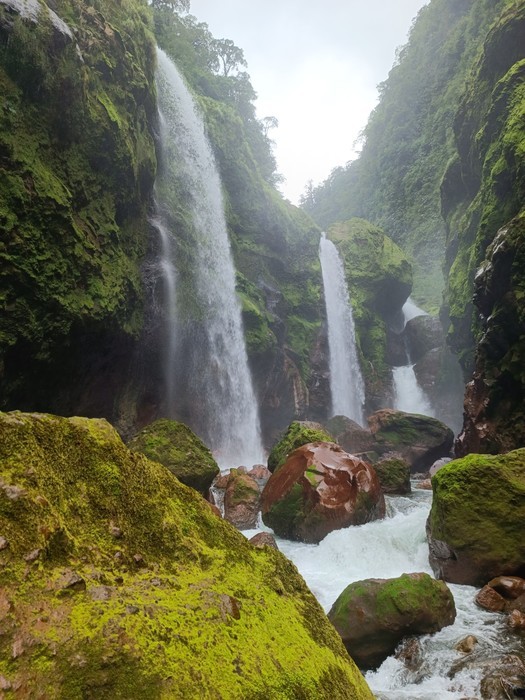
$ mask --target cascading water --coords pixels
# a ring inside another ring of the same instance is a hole
[[[342,262],[336,247],[323,233],[320,242],[320,254],[328,327],[330,370],[330,383],[332,402],[332,415],[343,415],[363,425],[363,406],[365,397],[364,384],[357,355],[354,320]]]
[[[277,546],[297,567],[312,592],[327,613],[340,593],[352,582],[372,578],[390,578],[413,572],[432,573],[428,560],[428,546],[425,533],[425,526],[429,513],[432,495],[430,491],[415,489],[410,496],[387,497],[387,517],[383,520],[334,531],[316,545],[289,541],[276,537]],[[515,652],[522,653],[523,645],[520,636],[507,630],[504,617],[496,613],[488,613],[477,606],[474,601],[477,591],[474,587],[449,584],[455,600],[457,613],[455,623],[435,634],[418,637],[421,647],[421,664],[412,669],[393,656],[388,657],[377,670],[366,673],[366,679],[375,697],[384,700],[456,700],[479,697],[479,684],[484,672],[483,665],[501,656]],[[468,664],[469,659],[456,650],[456,644],[468,635],[474,635],[478,640],[475,654],[471,655],[472,664]],[[248,539],[261,530],[250,530],[243,533]]]
[[[414,366],[410,361],[410,353],[408,347],[405,345],[408,363],[407,365],[393,368],[394,400],[394,408],[406,412],[420,414],[433,417],[435,415],[431,405],[426,395],[419,385],[414,370]],[[418,308],[410,298],[406,302],[402,309],[403,317],[403,330],[408,321],[420,315],[426,315],[426,312]]]
[[[177,390],[174,367],[184,367],[179,371],[194,409],[193,427],[211,448],[223,468],[260,462],[263,456],[258,413],[248,363],[242,326],[240,305],[235,292],[235,275],[225,219],[220,179],[212,151],[206,136],[203,121],[183,80],[171,60],[159,48],[158,56],[157,86],[160,115],[160,165],[157,183],[157,211],[153,222],[160,236],[160,268],[164,283],[164,301],[169,326],[166,355],[167,413],[174,415]],[[192,232],[181,242],[180,228],[184,226]],[[192,310],[192,319],[181,319],[189,306]],[[192,217],[180,214],[181,203]],[[185,304],[176,303],[182,294]]]

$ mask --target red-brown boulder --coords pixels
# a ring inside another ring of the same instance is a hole
[[[379,480],[372,466],[362,460],[343,451],[338,444],[325,442],[315,442],[301,446],[289,455],[282,467],[272,474],[263,491],[261,505],[263,522],[274,530],[276,534],[284,538],[312,543],[318,543],[331,531],[381,518],[385,515],[385,503]]]

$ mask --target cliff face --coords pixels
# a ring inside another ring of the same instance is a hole
[[[146,208],[154,178],[156,162],[152,130],[155,102],[153,82],[154,54],[145,2],[105,2],[103,12],[75,0],[57,0],[51,9],[37,0],[25,3],[3,0],[0,5],[0,224],[2,231],[0,247],[0,375],[1,405],[89,413],[95,404],[98,413],[113,414],[116,395],[123,390],[135,340],[142,326],[142,286],[140,266],[147,244]]]
[[[525,4],[521,2],[508,7],[488,33],[478,65],[467,86],[454,125],[458,153],[448,168],[442,185],[443,205],[448,230],[447,259],[448,283],[445,297],[444,316],[450,320],[449,340],[467,372],[473,371],[472,381],[467,385],[464,431],[459,440],[459,453],[505,451],[522,445],[525,439],[523,427],[523,337],[523,222],[525,182],[524,150],[525,138],[525,54],[523,43],[525,28]]]

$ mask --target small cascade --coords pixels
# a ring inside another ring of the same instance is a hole
[[[259,419],[248,363],[239,304],[235,289],[235,275],[224,212],[220,177],[201,117],[191,95],[177,69],[163,51],[158,49],[157,89],[160,112],[160,166],[157,181],[157,210],[153,221],[160,238],[160,271],[163,281],[163,300],[168,331],[166,341],[166,414],[175,415],[177,395],[183,386],[187,396],[191,397],[188,423],[211,448],[219,464],[224,468],[261,462],[263,455]]]
[[[410,357],[410,351],[405,338],[405,348],[407,359],[406,365],[393,368],[394,400],[394,408],[402,411],[434,417],[435,414],[429,400],[418,383]],[[410,298],[405,303],[402,309],[403,317],[403,330],[408,321],[420,315],[426,315],[426,312],[418,308]]]
[[[332,415],[344,415],[361,425],[363,424],[363,408],[365,397],[364,383],[358,359],[355,336],[355,329],[351,303],[345,278],[343,264],[336,247],[323,233],[320,242],[320,254],[328,327],[330,370],[330,383],[332,402]]]

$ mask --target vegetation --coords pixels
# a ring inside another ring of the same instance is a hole
[[[333,442],[333,437],[320,425],[316,423],[293,421],[279,441],[273,447],[268,458],[268,467],[270,471],[274,472],[284,464],[289,454],[299,447],[308,443],[320,441],[329,442]]]
[[[357,160],[334,170],[326,182],[308,192],[303,199],[304,207],[324,229],[335,222],[358,216],[369,220],[383,228],[415,260],[414,299],[429,311],[437,312],[443,286],[442,267],[445,247],[445,227],[441,217],[440,184],[446,165],[454,153],[453,125],[456,111],[469,72],[480,55],[482,42],[491,24],[505,6],[511,4],[508,0],[480,0],[474,3],[454,0],[434,0],[421,9],[412,27],[407,45],[398,50],[397,60],[386,81],[379,86],[380,99],[363,132],[363,149]]]

